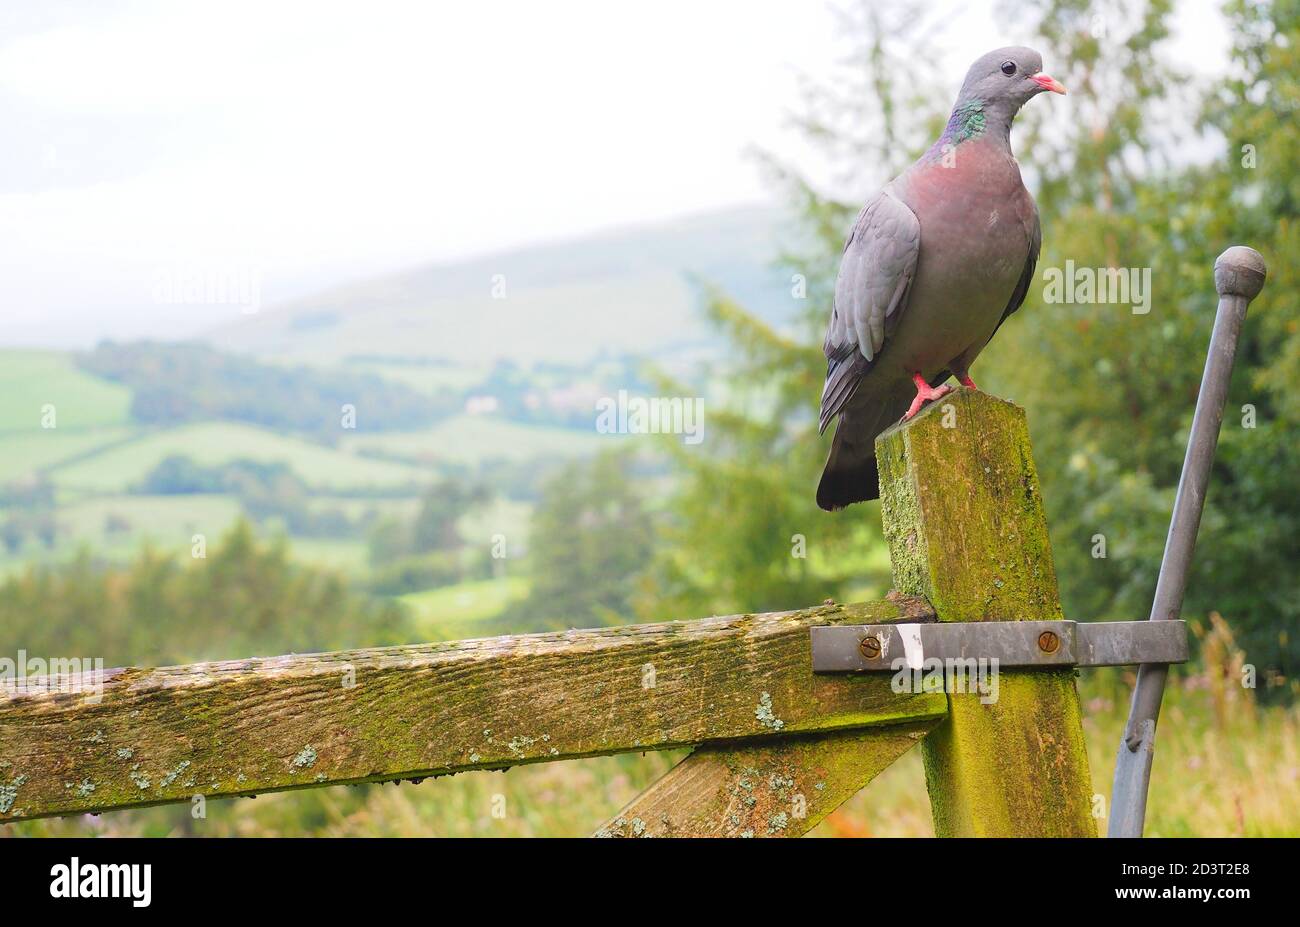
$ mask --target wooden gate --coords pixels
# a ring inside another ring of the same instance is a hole
[[[795,836],[806,832],[909,748],[920,743],[937,834],[1094,836],[1093,798],[1072,668],[1003,670],[995,703],[973,692],[896,691],[889,674],[813,674],[809,630],[817,625],[1062,619],[1046,523],[1023,410],[987,394],[961,389],[879,440],[883,516],[897,590],[885,601],[602,629],[94,673],[7,684],[0,692],[0,822],[347,783],[403,780],[573,758],[694,746],[692,753],[596,831],[603,835]]]

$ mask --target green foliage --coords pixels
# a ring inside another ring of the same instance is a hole
[[[28,541],[37,541],[47,549],[53,548],[60,532],[54,516],[55,490],[47,480],[39,478],[29,480],[16,481],[0,486],[0,510],[9,514],[0,525],[0,540],[6,552],[11,556],[20,552]]]
[[[1210,267],[1229,244],[1250,243],[1266,255],[1271,275],[1244,332],[1186,606],[1189,617],[1224,610],[1254,663],[1273,672],[1274,681],[1295,673],[1300,643],[1284,629],[1300,618],[1300,539],[1291,449],[1300,444],[1300,285],[1300,229],[1294,153],[1300,145],[1299,6],[1292,0],[1233,0],[1228,9],[1234,37],[1232,74],[1201,88],[1169,66],[1163,44],[1170,34],[1171,0],[1049,0],[1035,8],[1017,4],[1006,13],[1031,27],[1050,73],[1069,87],[1070,96],[1036,101],[1020,116],[1013,141],[1042,213],[1044,249],[1030,297],[976,365],[979,382],[1027,407],[1067,615],[1079,619],[1145,617],[1149,609],[1216,304]],[[879,521],[874,504],[826,516],[811,501],[824,447],[812,427],[824,366],[820,346],[843,239],[860,195],[846,202],[820,194],[813,178],[770,164],[798,211],[803,233],[783,260],[806,279],[807,298],[789,329],[773,330],[720,294],[710,293],[708,314],[732,344],[724,409],[711,406],[703,451],[671,448],[683,486],[669,506],[669,539],[655,569],[665,607],[651,616],[797,606],[837,593],[864,571],[850,553],[876,541],[862,529]],[[936,133],[948,100],[916,101],[906,62],[926,58],[918,9],[890,15],[870,6],[848,18],[857,78],[814,89],[800,125],[809,141],[866,193],[905,166]],[[1046,302],[1043,273],[1070,260],[1079,268],[1151,268],[1150,312],[1136,315],[1129,305]],[[791,535],[806,535],[810,560],[791,559]],[[1185,152],[1214,146],[1218,155],[1207,164],[1189,160]],[[1258,166],[1248,167],[1244,145],[1253,146]]]
[[[390,516],[379,519],[370,529],[368,542],[371,573],[370,589],[379,594],[400,595],[487,577],[491,572],[485,547],[471,548],[465,544],[460,525],[462,519],[487,505],[491,496],[481,484],[469,485],[455,478],[446,478],[425,492],[414,517],[407,519]]]
[[[428,490],[422,497],[419,510],[411,526],[412,551],[416,553],[455,550],[462,546],[458,523],[462,517],[488,501],[490,495],[482,486],[467,486],[454,479],[448,479]]]
[[[406,612],[394,602],[381,603],[357,596],[337,574],[291,563],[285,541],[259,542],[246,522],[241,522],[201,557],[187,563],[146,550],[127,568],[107,568],[84,554],[66,565],[31,569],[0,584],[0,621],[10,641],[17,642],[31,655],[102,657],[106,666],[157,665],[294,651],[305,652],[402,643],[412,639]]]
[[[635,460],[628,452],[608,452],[588,462],[572,463],[547,482],[531,522],[529,555],[532,580],[529,596],[494,621],[496,627],[515,631],[598,626],[625,622],[631,617],[638,584],[653,551],[654,531],[638,481],[645,478],[636,469]]]
[[[331,440],[339,438],[343,406],[355,408],[357,429],[384,431],[430,424],[456,410],[460,401],[450,391],[435,398],[379,376],[345,371],[268,365],[245,357],[223,353],[203,344],[165,344],[150,342],[119,344],[106,341],[79,361],[85,371],[132,388],[131,414],[135,420],[153,425],[224,419],[299,433],[313,434]]]
[[[858,531],[868,522],[862,518],[829,519],[815,505],[814,492],[825,449],[817,438],[815,409],[825,365],[819,348],[779,334],[723,296],[713,293],[707,308],[709,317],[735,345],[725,401],[706,406],[704,442],[693,447],[672,439],[663,443],[682,479],[669,504],[654,574],[655,597],[641,601],[641,615],[655,620],[692,615],[801,607],[837,594],[854,573],[855,560],[847,552],[867,545]],[[679,395],[691,392],[681,384],[666,383],[666,392]]]
[[[373,565],[367,585],[370,591],[380,595],[399,596],[456,585],[464,581],[485,579],[491,574],[487,553],[466,550],[444,551],[405,556]]]
[[[1025,308],[981,359],[990,385],[1028,406],[1067,613],[1076,618],[1142,618],[1148,612],[1216,305],[1211,266],[1229,244],[1248,243],[1265,254],[1270,276],[1243,333],[1184,611],[1193,617],[1217,609],[1228,615],[1252,661],[1276,674],[1295,674],[1300,651],[1283,629],[1300,618],[1300,582],[1291,566],[1300,554],[1292,449],[1300,442],[1300,408],[1293,389],[1300,350],[1295,266],[1300,259],[1294,155],[1298,127],[1283,115],[1300,107],[1295,56],[1300,34],[1300,9],[1292,2],[1233,2],[1229,9],[1234,38],[1232,74],[1208,89],[1198,124],[1169,128],[1166,114],[1195,107],[1161,58],[1159,42],[1168,34],[1169,3],[1157,0],[1140,5],[1064,0],[1046,6],[1039,25],[1049,62],[1064,62],[1074,113],[1065,126],[1042,119],[1034,126],[1027,156],[1041,177],[1044,249],[1039,269],[1062,266],[1151,268],[1153,294],[1150,314],[1134,315],[1129,306],[1047,303],[1036,285]],[[1186,164],[1176,157],[1178,146],[1218,134],[1224,139],[1211,162]],[[1109,25],[1102,41],[1087,27],[1098,20]],[[1258,166],[1248,167],[1243,145],[1254,145]],[[1096,535],[1106,538],[1106,558],[1094,556]]]
[[[464,516],[488,503],[491,495],[480,485],[469,485],[455,478],[446,478],[424,492],[416,516],[409,520],[392,517],[382,519],[372,529],[370,535],[370,562],[377,566],[399,559],[436,552],[458,551],[463,545],[458,523]]]
[[[294,535],[305,537],[337,537],[351,535],[356,527],[340,509],[317,510],[312,507],[309,487],[284,462],[267,462],[239,459],[213,466],[205,466],[184,455],[170,455],[162,460],[134,489],[136,494],[155,495],[230,494],[238,499],[247,513],[259,521],[275,518]]]

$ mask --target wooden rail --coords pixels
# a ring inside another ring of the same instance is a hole
[[[25,693],[0,685],[0,822],[333,784],[409,779],[579,757],[693,746],[695,751],[598,830],[601,835],[791,836],[804,833],[912,745],[923,742],[927,783],[939,835],[1096,835],[1073,670],[1005,671],[991,705],[975,694],[895,691],[891,675],[814,675],[808,629],[821,624],[1056,619],[1061,617],[1047,529],[1022,410],[986,394],[960,390],[879,439],[882,509],[897,590],[888,601],[618,628],[108,672],[99,692]],[[873,509],[861,507],[838,517],[872,517]]]
[[[888,677],[826,677],[811,673],[808,628],[819,623],[934,619],[925,602],[901,597],[893,601],[593,630],[109,672],[98,698],[89,692],[0,696],[0,814],[0,821],[121,808],[322,785],[413,778],[550,760],[670,748],[765,735],[813,733],[938,718],[947,710],[942,695],[916,696],[892,693]]]

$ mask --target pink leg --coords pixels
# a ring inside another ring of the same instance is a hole
[[[959,382],[964,386],[973,390],[977,390],[979,389],[975,383],[968,374],[963,374],[958,377]]]
[[[935,388],[930,387],[920,373],[915,373],[912,378],[917,390],[917,394],[903,418],[903,421],[907,421],[917,414],[926,402],[936,400],[952,392],[952,387],[945,385]]]

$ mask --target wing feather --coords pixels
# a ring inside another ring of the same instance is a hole
[[[828,367],[822,398],[819,428],[823,432],[831,420],[841,411],[875,361],[906,306],[916,269],[920,243],[920,223],[910,208],[885,189],[865,205],[856,220],[845,246],[835,288],[834,305],[824,344]]]
[[[1031,200],[1030,204],[1032,212],[1026,221],[1026,230],[1029,241],[1029,250],[1025,266],[1003,314],[990,337],[990,341],[1007,318],[1018,310],[1026,298],[1034,277],[1037,262],[1041,248],[1041,227],[1036,207]]]

